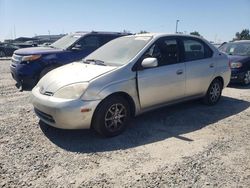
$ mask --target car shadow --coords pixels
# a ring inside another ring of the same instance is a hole
[[[174,137],[182,140],[186,142],[191,142],[194,140],[181,135],[198,130],[208,125],[219,121],[230,116],[240,113],[250,106],[250,102],[228,97],[222,97],[220,102],[214,106],[208,106],[200,104],[200,101],[193,101],[176,105],[166,107],[149,112],[139,116],[133,119],[125,132],[118,136],[111,138],[104,138],[100,136],[92,130],[64,130],[51,127],[41,122],[39,122],[41,129],[47,138],[56,145],[68,151],[84,153],[99,152],[119,150],[122,150],[156,142]]]

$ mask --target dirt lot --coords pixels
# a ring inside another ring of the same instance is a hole
[[[139,116],[131,122],[127,131],[118,137],[106,139],[89,130],[75,131],[65,131],[46,126],[38,120],[33,111],[32,106],[29,102],[30,91],[19,92],[9,73],[9,60],[0,60],[0,187],[7,187],[131,187],[250,187],[250,146],[249,142],[250,136],[250,87],[231,87],[224,90],[222,98],[218,105],[211,107],[203,105],[199,101],[195,101],[164,108]]]

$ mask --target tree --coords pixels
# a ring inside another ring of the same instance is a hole
[[[194,32],[190,32],[190,35],[201,36],[199,33],[200,32],[195,31]]]
[[[234,35],[237,37],[232,40],[250,40],[250,33],[249,29],[244,29],[240,32],[238,32]]]
[[[146,33],[150,33],[145,30],[142,30],[138,33],[141,34]]]
[[[130,31],[125,29],[124,28],[123,33],[130,33]]]

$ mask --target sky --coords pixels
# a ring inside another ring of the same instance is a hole
[[[250,0],[125,0],[121,1],[115,0],[0,0],[0,41],[7,39],[11,39],[22,36],[31,37],[36,35],[51,34],[72,33],[76,31],[121,31],[125,30],[134,33],[144,30],[150,32],[158,32],[175,33],[176,25],[176,20],[180,20],[178,24],[178,32],[189,33],[193,31],[197,31],[205,38],[210,41],[221,42],[232,40],[236,32],[240,32],[244,29],[250,29]]]

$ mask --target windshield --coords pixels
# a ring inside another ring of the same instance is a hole
[[[229,55],[247,56],[250,56],[250,41],[249,43],[247,42],[242,42],[238,43],[227,43],[223,45],[218,49],[223,52],[224,52]]]
[[[128,36],[124,37],[121,37],[111,41],[95,51],[84,59],[87,60],[89,59],[94,60],[103,61],[105,64],[113,66],[121,66],[128,63],[132,58],[134,58],[137,53],[150,41],[151,37],[146,36]]]
[[[72,34],[74,35],[67,35],[58,40],[50,45],[51,47],[61,49],[66,49],[76,42],[81,36],[82,38],[82,35]]]

